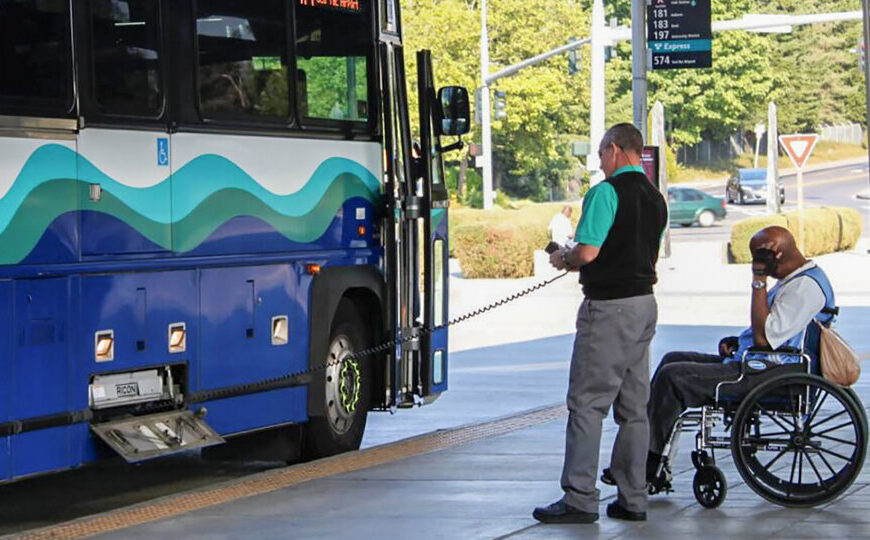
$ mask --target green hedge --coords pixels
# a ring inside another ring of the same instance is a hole
[[[832,207],[805,209],[805,255],[809,257],[851,249],[855,246],[862,233],[862,220],[859,212],[853,208]],[[783,214],[747,218],[734,223],[731,230],[730,251],[732,260],[737,263],[751,263],[751,254],[749,250],[749,242],[752,236],[761,229],[768,226],[777,225],[788,228],[797,239],[798,235],[798,213],[794,211]]]
[[[515,278],[531,276],[533,272],[533,254],[536,249],[543,249],[549,241],[547,227],[552,216],[561,210],[564,203],[525,204],[516,209],[495,208],[487,211],[464,208],[450,209],[450,243],[452,255],[459,259],[464,276],[468,278]],[[576,226],[580,208],[579,203],[572,203],[574,210],[572,220]]]

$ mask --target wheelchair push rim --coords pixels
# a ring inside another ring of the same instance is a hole
[[[769,501],[783,506],[798,507],[816,506],[837,498],[851,485],[860,472],[865,458],[867,433],[865,413],[860,403],[842,388],[814,375],[802,374],[786,374],[765,382],[750,392],[738,408],[732,428],[732,454],[737,469],[744,481],[758,494]]]

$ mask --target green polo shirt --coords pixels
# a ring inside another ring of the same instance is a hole
[[[600,182],[586,193],[583,201],[581,218],[575,234],[575,242],[598,247],[602,246],[614,222],[618,204],[618,198],[615,190],[609,182]],[[616,170],[611,177],[615,177],[626,172],[636,172],[646,174],[640,165],[627,165]]]

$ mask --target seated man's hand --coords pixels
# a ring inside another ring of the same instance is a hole
[[[739,344],[738,338],[735,336],[727,336],[729,337],[722,338],[719,343],[719,354],[722,358],[726,358],[732,356],[738,348]]]

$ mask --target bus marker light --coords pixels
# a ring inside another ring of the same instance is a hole
[[[168,338],[169,353],[180,353],[186,351],[186,328],[185,323],[181,322],[182,323],[173,323],[169,325]]]
[[[357,232],[358,236],[363,237],[366,235],[366,227],[363,225],[361,225],[357,227]]]
[[[114,341],[113,330],[104,330],[95,332],[95,358],[96,362],[103,362],[112,361],[114,358]]]
[[[315,275],[321,272],[321,266],[318,264],[309,264],[307,265],[306,266],[306,271],[308,274]]]
[[[289,334],[289,330],[288,317],[285,315],[272,317],[272,321],[271,344],[277,346],[288,344]]]

